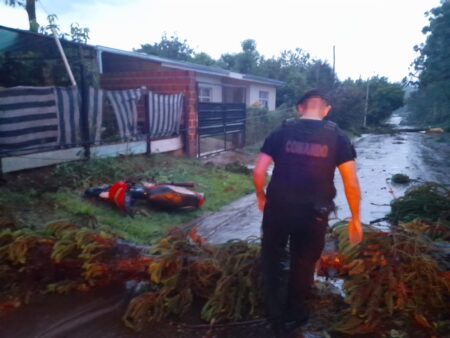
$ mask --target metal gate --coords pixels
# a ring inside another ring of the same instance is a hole
[[[199,157],[208,155],[223,151],[242,147],[245,143],[245,130],[246,108],[245,103],[222,103],[200,102],[198,104],[198,153]]]

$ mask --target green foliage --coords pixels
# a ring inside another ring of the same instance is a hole
[[[214,66],[216,65],[216,61],[210,56],[206,53],[202,52],[198,53],[195,53],[194,57],[190,60],[191,62],[203,65],[210,66]]]
[[[403,102],[404,92],[401,84],[395,83],[390,83],[387,78],[375,76],[369,80],[369,105],[367,119],[367,125],[378,125],[391,115],[391,112],[403,106]]]
[[[218,65],[224,68],[232,70],[238,72],[248,74],[255,74],[257,71],[258,64],[260,56],[256,48],[256,44],[255,40],[248,39],[241,42],[242,52],[234,54],[223,54],[218,61]]]
[[[429,182],[411,188],[406,191],[405,195],[392,201],[391,206],[391,211],[388,216],[389,220],[395,223],[408,222],[416,219],[420,219],[430,221],[440,221],[442,225],[450,226],[450,190],[445,186]]]
[[[384,77],[373,77],[367,81],[357,80],[356,81],[349,79],[337,84],[335,89],[330,92],[330,98],[332,109],[330,115],[330,119],[338,123],[340,127],[349,130],[354,130],[363,126],[365,110],[367,85],[369,88],[367,123],[370,126],[378,126],[395,110],[403,105],[403,100],[404,92],[402,86],[397,83],[391,83]]]
[[[160,42],[152,44],[142,44],[140,48],[133,50],[135,51],[158,56],[165,57],[177,60],[186,61],[191,61],[194,56],[194,50],[188,45],[187,40],[182,40],[176,35],[172,35],[169,37],[165,32],[162,37]]]
[[[89,35],[90,29],[84,27],[80,27],[78,23],[72,23],[70,27],[70,33],[66,33],[62,32],[57,22],[58,18],[55,14],[48,15],[48,26],[41,26],[39,29],[39,33],[46,35],[53,35],[54,31],[58,37],[62,39],[68,39],[74,42],[78,43],[82,43],[86,44],[90,38]]]
[[[410,117],[412,122],[424,124],[439,124],[445,126],[450,125],[450,46],[450,1],[442,0],[440,6],[433,9],[426,14],[429,20],[428,26],[424,27],[422,32],[427,35],[426,42],[419,46],[415,46],[415,51],[419,52],[419,55],[413,64],[416,72],[413,76],[418,80],[413,82],[417,87],[417,91],[413,92],[408,100],[408,107],[411,113]]]
[[[61,61],[56,47],[53,43],[41,48],[35,48],[32,44],[23,46],[26,50],[10,53],[0,53],[0,86],[9,87],[20,85],[39,86],[70,86],[70,81],[64,65]],[[87,83],[94,86],[98,85],[98,74],[96,61],[93,55],[85,54],[86,50],[76,48],[73,45],[69,46],[64,46],[66,55],[75,77],[77,83],[81,83],[82,80],[81,67],[84,67]],[[43,42],[40,40],[35,40],[36,45]],[[86,57],[80,58],[80,54]]]
[[[248,115],[251,121],[247,123],[247,145],[258,143],[284,119],[286,114],[279,112],[282,107],[293,107],[304,92],[311,89],[318,89],[330,96],[333,107],[331,119],[337,122],[342,128],[355,130],[362,126],[363,122],[367,82],[360,80],[354,81],[350,79],[340,82],[336,79],[331,66],[326,62],[322,60],[311,59],[310,55],[299,47],[294,50],[284,50],[280,55],[269,58],[264,57],[258,52],[255,40],[247,39],[241,42],[241,51],[237,53],[225,53],[216,61],[204,52],[196,53],[188,44],[186,40],[181,40],[176,36],[163,35],[161,41],[152,45],[146,44],[136,51],[197,63],[208,66],[216,66],[242,73],[257,75],[283,81],[285,85],[277,89],[277,100],[276,104],[278,112],[271,114],[263,110],[249,110]],[[384,77],[373,77],[370,81],[369,109],[367,119],[369,125],[379,125],[396,109],[403,105],[403,90],[401,84],[391,83]]]
[[[28,36],[20,35],[15,42],[14,51],[0,51],[0,86],[10,87],[19,85],[40,86],[69,86],[70,82],[67,72],[56,45],[53,40],[49,40],[38,36]],[[81,69],[83,66],[86,79],[87,85],[97,86],[98,82],[98,75],[96,58],[94,53],[80,45],[71,44],[61,41],[67,58],[74,74],[76,81],[79,85],[82,81]],[[53,35],[53,30],[60,39],[65,40],[70,40],[82,44],[86,44],[89,39],[89,28],[80,27],[76,22],[71,24],[70,34],[62,32],[57,22],[58,19],[56,15],[48,15],[48,25],[39,27],[39,33],[43,35]]]
[[[336,88],[330,95],[330,100],[332,104],[332,109],[329,116],[331,120],[337,123],[341,128],[349,130],[363,126],[363,122],[365,102],[365,93],[364,82],[361,80],[354,81],[350,79],[347,79],[336,87]]]
[[[277,57],[266,59],[262,57],[260,61],[257,75],[265,76],[285,82],[284,86],[277,91],[277,106],[284,104],[291,106],[295,105],[297,100],[305,91],[314,87],[314,85],[308,83],[307,74],[307,70],[311,62],[309,54],[299,48],[298,48],[293,51],[284,51]]]
[[[296,117],[296,112],[292,109],[288,109],[285,107],[279,107],[279,109],[275,111],[271,112],[266,109],[260,108],[250,108],[247,110],[246,131],[246,145],[253,145],[261,143],[265,138],[269,134],[282,124],[283,121],[289,118]]]
[[[333,70],[330,65],[326,62],[321,60],[314,60],[307,66],[306,73],[307,83],[311,86],[319,89],[323,92],[327,93],[332,91],[334,83],[334,77]]]

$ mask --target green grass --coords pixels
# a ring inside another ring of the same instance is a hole
[[[223,206],[252,191],[251,176],[229,172],[221,168],[202,165],[199,161],[162,155],[150,156],[152,157],[140,156],[126,157],[111,159],[97,159],[85,162],[77,162],[65,164],[49,169],[36,170],[18,175],[8,175],[6,184],[0,187],[0,204],[3,210],[13,215],[20,226],[39,227],[52,220],[67,218],[79,223],[94,220],[99,228],[115,232],[123,239],[143,244],[150,243],[161,236],[168,228],[181,225],[192,221],[206,213],[216,211]],[[83,193],[86,187],[115,182],[122,179],[138,182],[152,179],[158,182],[192,182],[196,184],[194,190],[205,193],[206,198],[204,206],[197,211],[169,212],[153,209],[143,202],[137,203],[134,217],[123,214],[112,206],[100,201],[93,201],[83,198]]]

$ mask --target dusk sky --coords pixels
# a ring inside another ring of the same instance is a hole
[[[332,62],[332,46],[336,45],[336,70],[340,79],[366,77],[376,74],[385,76],[394,81],[399,81],[409,73],[409,66],[416,56],[413,47],[426,39],[420,30],[428,23],[423,13],[439,5],[439,0],[285,0],[270,1],[242,0],[89,0],[66,1],[58,0],[38,0],[38,22],[46,25],[46,13],[58,15],[62,30],[69,31],[70,22],[78,22],[81,26],[91,28],[90,44],[107,46],[125,50],[139,47],[143,43],[152,43],[158,41],[164,32],[173,33],[184,39],[197,51],[203,51],[216,58],[223,53],[240,51],[240,41],[249,38],[256,39],[258,52],[268,57],[279,54],[281,50],[301,48],[315,57]],[[24,9],[5,7],[4,1],[0,0],[0,25],[28,29],[27,17]]]

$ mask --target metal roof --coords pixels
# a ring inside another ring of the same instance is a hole
[[[54,46],[53,36],[46,35],[25,30],[11,28],[0,25],[0,52],[9,52],[28,51],[36,45],[36,40],[40,43],[46,40],[49,40],[50,44]],[[95,49],[95,46],[84,44],[77,43],[72,41],[63,39],[59,39],[63,45],[67,45],[78,46],[80,45],[84,48],[88,48]]]
[[[222,68],[197,64],[189,62],[180,61],[147,54],[146,53],[125,51],[109,47],[99,46],[94,47],[99,51],[119,55],[130,57],[138,58],[154,62],[160,63],[163,67],[186,70],[208,75],[212,75],[231,78],[249,82],[267,84],[275,86],[283,86],[284,82],[268,78],[252,75],[239,73],[227,70]]]
[[[158,63],[163,67],[192,71],[201,74],[225,77],[248,82],[257,83],[275,86],[283,86],[284,82],[264,77],[247,74],[243,74],[212,66],[208,66],[165,58],[138,52],[125,51],[109,47],[101,46],[95,46],[81,43],[82,47],[94,49],[98,52],[102,52],[142,59]],[[29,31],[11,28],[0,25],[0,51],[13,51],[25,48],[31,44],[26,40],[20,39],[20,34],[26,34],[26,36],[32,39],[36,38],[41,39],[53,39],[53,37],[35,33]],[[60,39],[63,44],[80,45],[81,44],[67,40]]]

